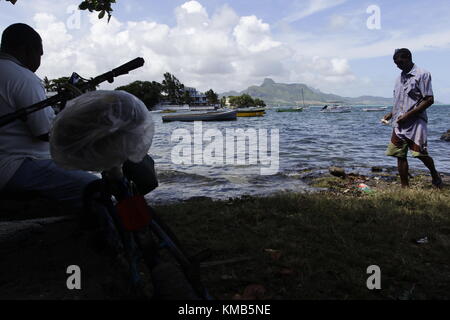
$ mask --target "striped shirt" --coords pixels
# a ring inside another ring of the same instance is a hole
[[[394,127],[398,127],[397,121],[399,117],[415,108],[415,107],[419,105],[420,101],[427,96],[433,96],[431,73],[414,65],[414,67],[408,73],[402,72],[398,78],[395,85],[394,92],[393,123],[392,121]],[[424,111],[417,116],[426,122],[428,121],[427,113]]]

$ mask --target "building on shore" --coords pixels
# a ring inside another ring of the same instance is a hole
[[[190,87],[185,87],[185,92],[189,93],[190,100],[191,100],[189,104],[177,105],[165,99],[164,99],[157,105],[152,109],[156,111],[159,110],[172,110],[176,111],[181,110],[187,110],[198,111],[213,110],[218,109],[221,105],[209,105],[208,100],[205,93],[199,92],[196,88]]]

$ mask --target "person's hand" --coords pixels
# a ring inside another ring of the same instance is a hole
[[[385,115],[383,119],[387,121],[390,121],[391,120],[393,116],[392,112],[390,113]]]
[[[400,116],[397,121],[398,124],[400,124],[404,122],[409,118],[409,114],[408,113],[404,113],[406,114]]]
[[[392,118],[393,117],[392,112],[388,114],[387,114],[381,119],[381,123],[387,125],[389,125],[389,122]]]

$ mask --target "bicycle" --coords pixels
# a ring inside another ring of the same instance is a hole
[[[146,194],[156,187],[158,183],[150,180],[156,178],[154,171],[146,175],[141,173],[147,169],[153,167],[153,161],[148,155],[140,164],[134,164],[130,162],[125,163],[122,170],[118,168],[103,172],[101,182],[106,188],[106,197],[113,196],[117,201],[116,210],[110,207],[108,211],[109,216],[108,231],[109,238],[107,242],[118,252],[122,252],[125,257],[129,269],[131,290],[138,296],[143,296],[144,281],[140,274],[140,263],[143,262],[153,275],[153,285],[158,287],[158,298],[163,299],[167,298],[174,299],[174,295],[168,291],[169,287],[164,281],[174,281],[177,272],[175,268],[179,268],[184,278],[177,279],[182,282],[186,280],[185,287],[177,287],[181,290],[175,295],[175,299],[191,299],[214,300],[201,281],[200,272],[200,263],[211,256],[209,250],[205,250],[194,256],[189,256],[187,252],[175,234],[151,206],[147,204],[142,194]],[[164,259],[161,259],[161,251],[164,247],[175,260],[177,265],[164,263]],[[163,268],[169,268],[172,273],[166,275],[171,278],[158,279],[159,275],[154,273],[168,271]],[[143,182],[142,176],[147,176],[149,182],[143,187],[132,180],[139,179]],[[141,171],[137,176],[131,177],[133,170]]]
[[[123,175],[120,167],[102,173],[102,179],[97,183],[103,187],[103,196],[108,209],[103,218],[107,223],[109,235],[107,240],[114,249],[122,250],[126,258],[131,277],[130,283],[138,292],[142,286],[142,281],[139,270],[139,262],[143,259],[150,269],[158,267],[160,249],[164,247],[168,249],[179,265],[188,282],[199,298],[204,299],[213,299],[201,282],[199,273],[200,261],[204,260],[210,254],[206,251],[194,257],[189,256],[173,232],[145,201],[144,196],[157,187],[157,183],[153,160],[147,155],[138,165],[128,161],[123,166],[128,174]],[[68,82],[58,88],[58,94],[28,107],[20,109],[0,117],[0,128],[18,119],[25,120],[28,115],[50,106],[59,105],[60,110],[64,110],[66,102],[86,92],[93,91],[102,83],[106,81],[113,83],[115,78],[143,66],[145,62],[143,58],[137,58],[112,70],[89,80],[73,73]],[[118,202],[120,217],[114,207],[107,199],[111,199],[111,195],[115,197]],[[142,175],[150,179],[142,179]],[[124,206],[120,209],[121,202]],[[135,218],[139,219],[133,222]]]

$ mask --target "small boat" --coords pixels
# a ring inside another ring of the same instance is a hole
[[[243,109],[237,109],[237,117],[260,117],[264,116],[266,111],[265,110],[264,108],[247,108]]]
[[[280,112],[303,112],[304,108],[302,107],[297,107],[293,108],[284,108],[278,109],[275,111]]]
[[[364,108],[363,111],[366,112],[379,112],[384,111],[388,108],[386,107],[379,107],[375,108]]]
[[[320,112],[325,113],[347,113],[351,112],[351,107],[349,106],[337,105],[333,105],[331,106],[325,105]]]
[[[303,112],[305,108],[304,97],[304,92],[302,87],[302,96],[303,106],[301,107],[299,106],[291,108],[285,108],[277,109],[277,112]]]
[[[184,122],[203,121],[232,121],[237,120],[237,112],[234,110],[228,110],[226,111],[202,113],[179,114],[162,116],[163,122],[167,122],[180,121]]]

